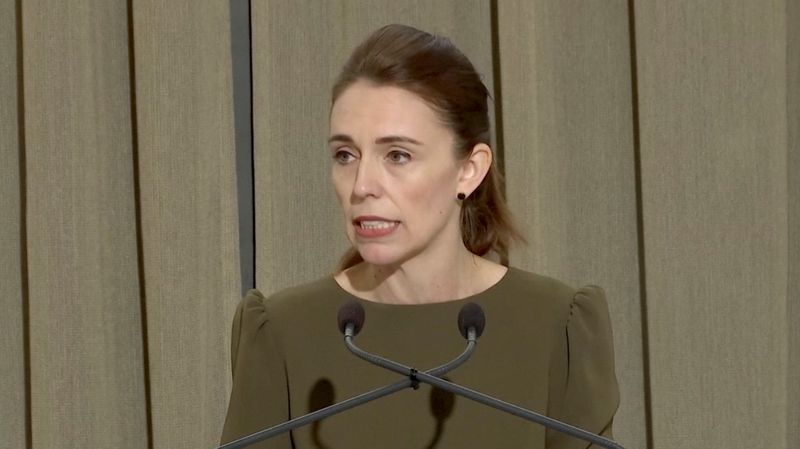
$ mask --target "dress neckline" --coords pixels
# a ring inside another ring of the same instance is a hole
[[[343,288],[336,280],[333,274],[327,278],[343,296],[357,301],[366,307],[381,308],[419,308],[426,307],[430,308],[437,307],[442,307],[454,304],[463,304],[467,302],[474,302],[485,296],[489,295],[495,291],[503,287],[517,270],[516,268],[508,267],[506,271],[500,279],[485,289],[477,293],[461,298],[428,303],[410,304],[386,303],[374,301],[357,296]]]

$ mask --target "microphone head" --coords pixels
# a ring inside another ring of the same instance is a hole
[[[344,334],[348,323],[353,323],[353,336],[357,335],[360,331],[363,325],[365,318],[365,312],[361,304],[354,300],[350,300],[340,307],[338,314],[338,325],[340,332]]]
[[[471,326],[475,328],[476,338],[481,336],[485,326],[485,316],[481,307],[477,304],[472,302],[464,305],[461,309],[458,315],[458,326],[462,335],[466,340],[468,337],[468,330]]]

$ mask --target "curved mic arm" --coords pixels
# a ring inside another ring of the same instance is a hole
[[[418,384],[422,382],[482,404],[572,436],[608,449],[625,449],[620,445],[612,440],[513,404],[440,378],[430,373],[432,370],[421,372],[415,369],[367,352],[357,347],[353,342],[353,337],[352,333],[345,332],[345,341],[349,350],[359,357],[369,362],[407,376],[412,383],[411,387],[418,388]],[[451,362],[433,370],[453,369],[467,359],[462,355]],[[467,356],[474,350],[475,344],[474,338],[470,338],[466,351]],[[473,336],[475,332],[470,332],[468,336]],[[471,327],[468,331],[475,331]],[[347,329],[351,330],[349,324]]]
[[[585,430],[532,411],[511,403],[503,401],[485,394],[428,374],[423,372],[416,372],[415,376],[417,380],[490,407],[494,408],[541,425],[609,449],[624,449],[624,447],[612,440]]]
[[[354,326],[351,322],[346,324],[344,340],[347,347],[353,354],[371,363],[405,376],[411,376],[417,371],[410,367],[367,352],[360,349],[353,343],[354,333]]]
[[[353,341],[354,338],[353,325],[348,323],[345,330],[344,340],[347,347],[353,354],[371,363],[405,376],[409,376],[412,380],[416,379],[417,370],[413,368],[367,352],[357,347]],[[468,331],[468,340],[467,345],[463,352],[457,357],[449,362],[438,367],[425,371],[427,375],[439,377],[456,368],[461,365],[470,357],[476,346],[477,334],[474,328],[470,327]]]
[[[477,333],[474,327],[470,327],[468,330],[468,334],[467,345],[465,349],[458,357],[447,363],[435,368],[424,371],[431,376],[440,377],[450,371],[462,365],[471,355],[474,351],[477,343]]]

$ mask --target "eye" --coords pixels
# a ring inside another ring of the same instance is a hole
[[[411,161],[411,156],[408,152],[400,150],[393,150],[388,153],[387,158],[393,163],[402,165],[407,163]]]
[[[352,162],[356,158],[353,153],[345,149],[339,149],[333,152],[333,159],[338,163],[343,165]]]

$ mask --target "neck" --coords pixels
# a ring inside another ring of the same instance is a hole
[[[378,302],[398,304],[416,304],[433,303],[459,299],[473,295],[484,290],[499,280],[505,272],[505,268],[471,253],[464,246],[459,246],[449,253],[421,254],[396,266],[380,266],[367,263],[361,263],[342,273],[347,279],[351,291],[361,297]]]

